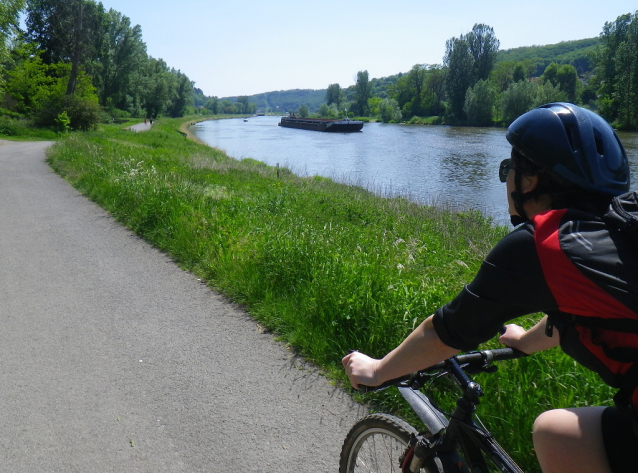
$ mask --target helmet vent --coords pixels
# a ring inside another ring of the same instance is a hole
[[[596,148],[597,151],[600,156],[604,156],[604,144],[602,138],[599,133],[598,130],[594,130],[594,136]]]
[[[573,151],[574,149],[574,141],[571,128],[570,127],[566,127],[565,129],[569,143],[570,146]]]

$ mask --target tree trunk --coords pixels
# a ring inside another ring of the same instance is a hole
[[[72,67],[70,76],[66,91],[67,96],[74,94],[76,86],[80,59],[81,55],[82,39],[83,8],[83,4],[82,0],[78,0],[78,15],[74,41],[74,46],[72,56]]]

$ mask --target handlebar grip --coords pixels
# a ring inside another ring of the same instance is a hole
[[[374,386],[360,385],[358,391],[362,393],[366,393],[370,392],[379,391],[385,389],[389,387],[398,385],[402,382],[409,380],[415,374],[413,373],[397,378],[389,380],[385,382],[378,386]]]

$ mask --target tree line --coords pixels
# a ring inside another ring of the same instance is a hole
[[[0,4],[0,114],[31,119],[41,126],[87,130],[95,127],[98,122],[133,116],[155,118],[160,115],[181,116],[193,109],[193,83],[184,73],[168,66],[165,61],[148,55],[140,25],[132,25],[129,18],[112,9],[106,11],[101,2],[90,0],[3,0]],[[19,26],[19,16],[22,12],[25,18],[26,28],[22,32]]]
[[[383,93],[374,94],[374,80],[370,81],[367,71],[358,71],[354,87],[343,89],[337,84],[330,84],[326,90],[324,103],[318,107],[317,116],[335,117],[347,112],[360,117],[375,117],[383,122],[442,123],[476,126],[507,125],[523,113],[541,104],[558,101],[571,102],[594,109],[619,128],[634,130],[638,127],[638,13],[622,15],[614,21],[605,24],[598,40],[582,40],[583,47],[587,48],[587,56],[575,56],[572,51],[565,51],[565,55],[573,57],[572,64],[549,63],[539,72],[539,61],[530,58],[497,60],[500,43],[491,26],[477,23],[468,34],[450,38],[447,43],[442,65],[417,64],[408,73],[400,75],[383,89]]]

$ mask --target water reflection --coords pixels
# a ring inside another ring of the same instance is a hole
[[[278,117],[253,117],[247,121],[231,119],[203,122],[193,127],[193,131],[204,142],[222,149],[235,158],[252,158],[270,164],[284,166],[301,175],[322,175],[343,182],[362,186],[384,195],[404,195],[418,202],[431,203],[443,203],[459,209],[476,209],[493,218],[496,223],[507,225],[509,221],[506,210],[505,188],[498,178],[498,164],[511,153],[504,129],[397,125],[374,123],[367,123],[361,133],[347,134],[322,133],[278,127]],[[619,133],[630,159],[632,173],[638,181],[638,134]]]

